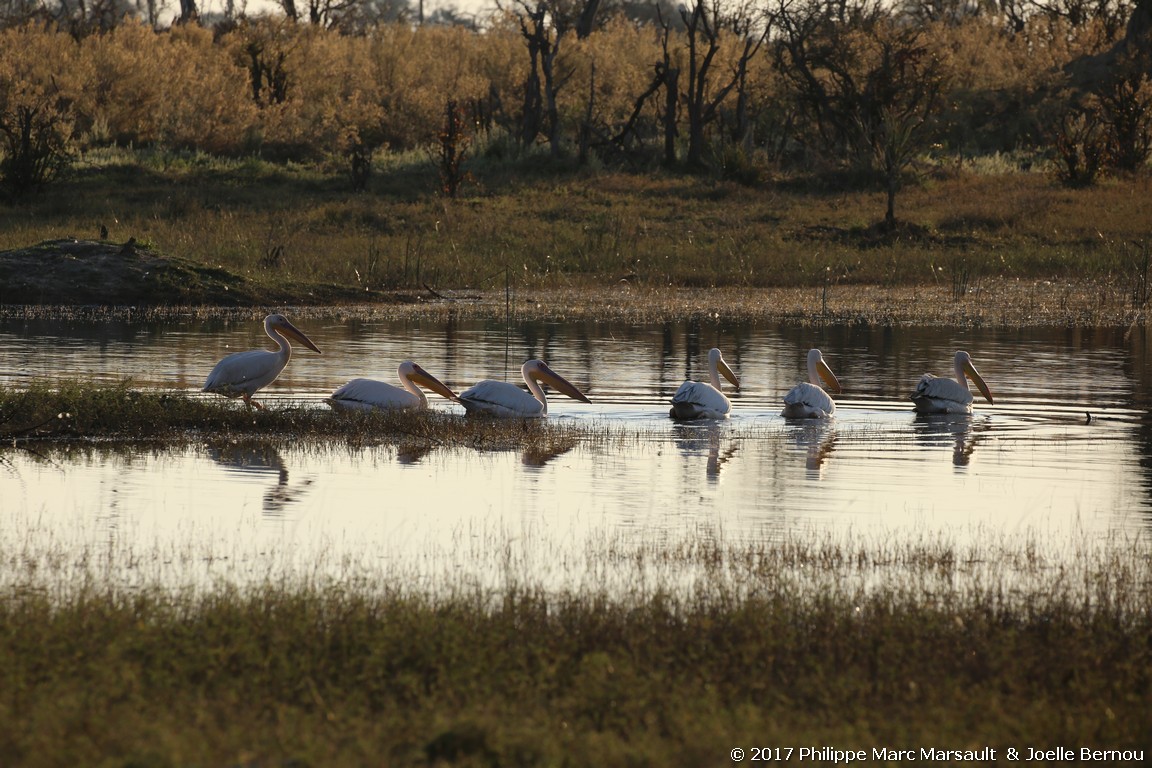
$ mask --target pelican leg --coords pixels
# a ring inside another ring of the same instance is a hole
[[[251,395],[245,392],[241,395],[246,405],[250,408],[263,409],[263,406],[258,402],[252,399]]]

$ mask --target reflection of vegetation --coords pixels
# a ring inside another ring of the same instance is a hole
[[[1069,562],[1049,560],[1035,542],[842,542],[789,538],[777,543],[721,545],[704,540],[632,546],[616,541],[590,545],[585,561],[548,562],[542,571],[563,571],[574,588],[553,592],[537,585],[532,563],[508,564],[510,544],[499,536],[463,542],[452,563],[490,557],[508,585],[492,589],[453,575],[434,586],[373,553],[366,562],[319,563],[302,576],[176,592],[139,579],[153,561],[148,552],[37,551],[31,535],[0,568],[0,689],[19,699],[0,719],[0,740],[13,764],[69,763],[75,754],[97,754],[118,764],[206,765],[247,764],[366,765],[385,755],[395,764],[527,765],[716,764],[738,743],[776,744],[929,745],[956,749],[1046,739],[1057,722],[1063,739],[1101,747],[1147,749],[1152,620],[1147,610],[1148,558],[1139,539],[1101,551],[1079,545]],[[214,552],[163,552],[161,558],[198,565]],[[105,582],[120,567],[135,573],[128,587]],[[615,592],[600,586],[607,578],[627,587]]]

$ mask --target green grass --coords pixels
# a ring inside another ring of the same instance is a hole
[[[1086,190],[1068,191],[1041,173],[938,170],[901,194],[897,216],[912,226],[886,237],[872,227],[883,215],[883,197],[878,191],[845,189],[811,180],[773,180],[749,187],[716,179],[657,173],[637,174],[560,168],[547,175],[476,169],[476,178],[455,201],[437,195],[434,167],[416,160],[386,167],[363,193],[351,192],[341,172],[318,167],[178,156],[162,160],[151,154],[108,150],[89,156],[72,179],[56,184],[20,206],[0,210],[0,249],[66,236],[95,238],[102,224],[116,243],[134,237],[163,253],[235,272],[265,285],[272,294],[301,282],[329,283],[355,289],[503,289],[506,279],[516,288],[596,287],[623,281],[646,287],[885,285],[979,284],[1016,279],[1089,279],[1128,286],[1142,271],[1149,180],[1146,176],[1109,180]]]
[[[801,538],[757,544],[649,544],[637,549],[612,541],[587,556],[598,573],[607,563],[623,572],[623,591],[592,586],[558,592],[536,585],[530,574],[496,589],[448,579],[431,587],[412,576],[360,564],[337,574],[179,591],[146,583],[128,588],[108,584],[95,558],[67,571],[69,578],[48,586],[27,552],[0,552],[0,752],[9,766],[116,765],[727,765],[731,747],[780,746],[999,748],[1010,746],[1152,748],[1146,717],[1152,702],[1152,635],[1147,548],[1140,539],[1078,553],[1070,563],[1048,562],[1026,543],[981,542],[970,548],[941,542],[882,545]],[[666,586],[648,572],[657,565],[700,571],[692,587]]]

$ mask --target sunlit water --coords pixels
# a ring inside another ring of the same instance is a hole
[[[886,547],[927,540],[1039,543],[1057,558],[1086,542],[1146,540],[1152,513],[1147,339],[1141,329],[1033,329],[1002,331],[938,328],[808,328],[711,322],[642,326],[484,322],[367,323],[332,319],[299,323],[325,353],[300,352],[261,399],[271,407],[293,401],[327,409],[322,399],[348,378],[366,376],[394,382],[397,362],[413,358],[458,392],[481,378],[514,379],[523,360],[539,356],[592,397],[591,406],[553,396],[550,418],[606,425],[614,436],[577,445],[557,456],[442,448],[417,456],[386,447],[230,445],[213,442],[171,449],[92,447],[61,455],[11,447],[0,452],[0,570],[45,569],[64,579],[75,567],[119,583],[247,581],[375,566],[433,586],[444,579],[497,585],[519,579],[572,588],[601,577],[598,559],[700,541],[735,547],[807,536],[866,540]],[[258,322],[163,324],[6,321],[0,325],[0,383],[11,386],[42,378],[131,379],[136,386],[197,391],[216,360],[232,351],[270,345]],[[970,417],[917,418],[906,399],[921,372],[947,373],[957,348],[968,348],[997,399]],[[708,347],[719,346],[742,380],[731,420],[680,425],[667,418],[667,401],[684,378],[700,379]],[[831,423],[795,424],[778,417],[781,395],[804,375],[804,355],[818,345],[846,388]],[[433,408],[460,413],[460,407],[434,397]]]

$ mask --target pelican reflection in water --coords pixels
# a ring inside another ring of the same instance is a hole
[[[280,314],[267,315],[264,321],[265,333],[276,342],[278,349],[274,351],[252,350],[230,354],[218,362],[209,375],[202,391],[221,395],[231,398],[241,397],[247,406],[259,408],[263,407],[251,397],[275,380],[289,362],[292,353],[289,338],[320,354],[319,348],[301,331]]]

